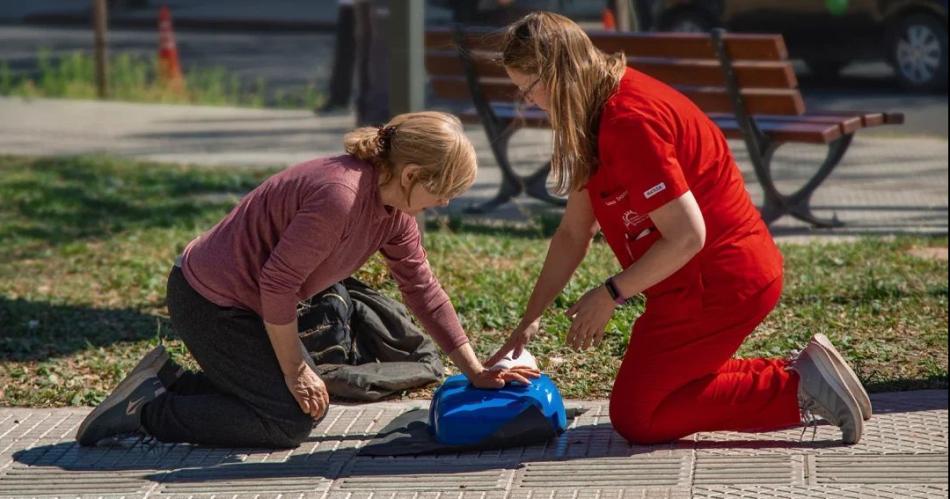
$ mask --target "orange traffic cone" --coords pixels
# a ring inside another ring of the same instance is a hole
[[[602,12],[602,23],[605,30],[612,31],[616,31],[616,21],[615,16],[613,10],[609,8],[605,8]]]
[[[159,79],[169,88],[175,91],[180,91],[184,90],[184,78],[180,69],[178,53],[172,25],[171,11],[166,4],[160,8],[158,22],[159,32],[158,73]]]

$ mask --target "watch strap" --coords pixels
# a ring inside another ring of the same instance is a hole
[[[604,285],[611,297],[617,305],[622,305],[626,302],[626,298],[622,295],[619,289],[614,282],[613,277],[610,277],[605,281]]]

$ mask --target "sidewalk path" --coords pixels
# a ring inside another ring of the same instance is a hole
[[[106,153],[138,159],[206,165],[257,166],[287,166],[319,155],[340,153],[343,134],[352,129],[352,115],[316,116],[307,111],[140,104],[73,100],[0,98],[0,154],[47,155]],[[946,139],[927,137],[886,138],[879,135],[864,137],[859,132],[845,160],[814,196],[813,205],[818,216],[837,215],[849,225],[841,229],[816,231],[786,216],[772,225],[777,237],[793,238],[871,234],[947,234],[948,223],[948,156]],[[826,152],[822,146],[789,145],[777,150],[774,173],[780,187],[790,190],[807,178]],[[469,127],[468,134],[477,147],[481,169],[475,186],[449,208],[455,210],[493,197],[501,177],[481,127]],[[512,139],[511,155],[516,167],[527,173],[542,163],[550,149],[550,134],[537,130],[523,130]],[[493,218],[520,219],[551,209],[529,199],[521,198],[488,215]],[[754,201],[759,202],[762,196],[741,142],[733,140],[732,145]]]
[[[931,498],[948,496],[947,451],[947,391],[920,391],[871,395],[876,410],[859,445],[841,446],[837,429],[826,424],[801,438],[800,428],[768,433],[744,434],[729,432],[703,433],[670,444],[654,446],[630,446],[609,426],[606,401],[568,402],[569,406],[590,407],[564,434],[543,445],[488,452],[435,456],[375,458],[357,456],[355,452],[397,415],[410,408],[425,406],[424,402],[391,402],[350,406],[335,405],[302,446],[295,450],[215,449],[184,445],[160,444],[150,448],[132,439],[110,448],[80,448],[73,440],[76,429],[88,409],[0,409],[0,496],[25,497],[35,496],[210,497],[308,497],[327,499],[437,499],[736,498]]]

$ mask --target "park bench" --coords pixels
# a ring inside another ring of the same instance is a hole
[[[689,97],[717,124],[728,138],[743,138],[757,179],[763,190],[764,202],[759,210],[767,224],[787,214],[818,227],[841,226],[838,218],[820,219],[811,212],[810,203],[812,195],[839,163],[851,144],[854,133],[863,128],[904,122],[902,113],[854,111],[807,111],[782,36],[777,34],[737,34],[716,30],[711,33],[640,33],[590,32],[590,37],[597,47],[608,53],[624,51],[629,65],[674,87]],[[501,33],[496,30],[451,27],[428,29],[426,33],[426,66],[433,92],[440,100],[463,104],[457,113],[464,122],[482,124],[502,174],[502,182],[496,197],[471,211],[488,211],[522,193],[554,204],[563,204],[564,200],[548,193],[546,181],[550,167],[548,162],[527,176],[518,176],[508,159],[508,143],[514,132],[525,127],[549,127],[546,114],[536,108],[525,108],[515,101],[517,90],[498,63]],[[810,178],[796,191],[788,194],[780,192],[772,178],[772,158],[777,148],[788,143],[826,145],[827,153]]]

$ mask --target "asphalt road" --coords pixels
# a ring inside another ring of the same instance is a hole
[[[186,70],[192,67],[222,67],[236,74],[250,86],[260,78],[267,82],[268,91],[272,98],[279,93],[298,91],[310,85],[323,90],[329,77],[333,48],[333,35],[325,33],[225,32],[178,30],[176,36],[181,60]],[[821,80],[810,77],[801,65],[801,86],[809,109],[901,111],[908,117],[903,127],[883,127],[862,132],[892,135],[927,135],[947,138],[948,134],[948,95],[918,95],[905,92],[898,87],[892,71],[883,63],[855,64],[845,69],[841,77],[831,80]],[[18,74],[36,72],[38,54],[44,48],[54,57],[77,51],[91,51],[92,35],[88,28],[3,25],[0,29],[0,60]],[[110,32],[110,49],[112,53],[127,52],[151,56],[157,52],[157,33],[153,31],[115,29]]]

